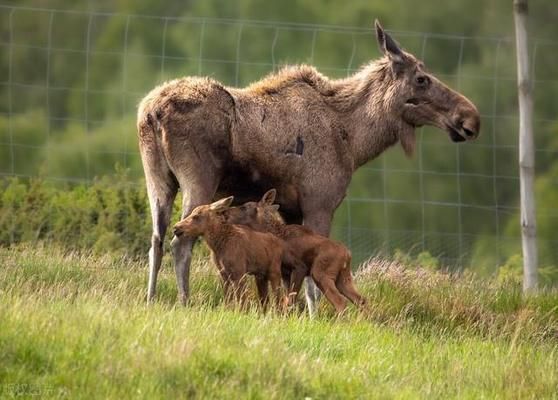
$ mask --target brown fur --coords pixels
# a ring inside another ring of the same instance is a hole
[[[287,67],[245,88],[226,87],[211,78],[188,77],[167,82],[151,91],[141,102],[138,109],[138,136],[153,218],[153,233],[150,254],[149,300],[155,295],[156,280],[162,257],[162,242],[169,220],[173,200],[179,188],[182,192],[183,218],[197,206],[211,202],[214,198],[233,195],[238,203],[256,199],[273,186],[277,188],[279,205],[288,222],[303,223],[324,236],[328,236],[334,211],[344,198],[353,173],[359,167],[399,141],[407,155],[412,154],[415,144],[415,127],[427,124],[446,130],[454,142],[476,138],[480,125],[479,115],[474,105],[463,96],[453,91],[424,70],[424,65],[412,55],[403,51],[377,24],[377,38],[384,55],[381,59],[371,62],[354,75],[341,80],[331,80],[309,65]],[[185,302],[188,295],[188,280],[192,239],[174,238],[172,243],[180,299]]]
[[[318,234],[306,227],[294,224],[286,225],[277,210],[276,206],[272,205],[275,198],[275,190],[272,189],[265,194],[259,202],[248,202],[241,206],[228,209],[223,214],[229,223],[246,225],[256,230],[272,233],[285,241],[290,251],[308,267],[303,270],[297,270],[292,278],[294,297],[300,289],[303,276],[296,274],[302,272],[306,275],[310,275],[339,314],[346,308],[346,298],[350,300],[356,305],[363,306],[365,301],[355,288],[351,271],[351,254],[345,246],[328,238]]]
[[[234,296],[242,303],[245,292],[245,275],[254,275],[260,300],[265,309],[268,299],[268,285],[270,284],[275,295],[278,307],[283,307],[288,303],[281,289],[281,267],[284,251],[284,242],[272,234],[253,230],[245,226],[234,225],[225,221],[221,214],[232,200],[231,197],[209,205],[203,205],[198,207],[186,218],[177,223],[174,227],[174,233],[179,237],[183,235],[192,238],[203,236],[212,253],[212,257],[222,278],[225,291],[225,298],[229,299]]]

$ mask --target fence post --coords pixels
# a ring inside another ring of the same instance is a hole
[[[524,264],[523,269],[524,274],[523,285],[524,292],[528,292],[536,289],[538,280],[537,269],[536,224],[534,185],[534,171],[535,167],[534,144],[532,121],[533,106],[532,93],[532,85],[529,74],[529,67],[527,29],[528,0],[514,0],[514,14],[516,37],[517,71],[518,75],[518,93],[520,125],[519,130],[519,153],[521,217],[522,247]]]

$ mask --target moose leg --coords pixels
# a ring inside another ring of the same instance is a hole
[[[322,210],[309,210],[304,213],[304,219],[303,224],[321,235],[328,237],[330,230],[333,211],[330,212]],[[319,299],[320,293],[314,281],[309,275],[305,280],[306,286],[305,292],[309,313],[312,318],[315,314],[316,310],[316,304]]]
[[[189,295],[189,276],[192,252],[193,246],[195,242],[195,239],[184,237],[175,237],[171,240],[171,247],[175,265],[175,272],[177,281],[178,293],[178,298],[182,305],[186,305]]]
[[[149,278],[147,299],[148,303],[152,302],[155,296],[158,273],[161,265],[163,253],[163,242],[170,219],[174,195],[170,196],[166,196],[162,202],[157,199],[154,200],[151,206],[153,225],[153,231],[151,241],[151,246],[149,252]]]
[[[179,237],[174,236],[171,242],[171,247],[173,255],[178,289],[178,298],[183,305],[186,305],[189,295],[189,277],[192,251],[195,240],[184,235]],[[183,192],[182,219],[188,216],[195,207],[211,202],[215,189],[196,188],[189,191],[181,185]]]
[[[172,210],[172,206],[178,189],[178,185],[163,159],[162,155],[155,150],[145,149],[145,145],[140,145],[145,174],[147,190],[152,218],[152,231],[151,244],[149,252],[149,275],[147,301],[149,304],[153,300],[156,294],[156,288],[158,273],[160,269],[163,253],[163,244],[167,228],[169,223]]]

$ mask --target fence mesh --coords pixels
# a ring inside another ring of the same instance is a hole
[[[158,83],[183,75],[209,75],[228,85],[243,86],[286,64],[308,62],[330,77],[343,77],[353,73],[364,63],[379,56],[372,30],[368,28],[209,18],[181,18],[0,6],[0,24],[3,28],[0,40],[0,129],[0,174],[6,176],[35,177],[71,182],[90,182],[94,177],[108,173],[118,163],[132,171],[132,177],[141,177],[142,173],[135,135],[135,107],[143,95]],[[503,263],[512,248],[519,248],[519,230],[512,227],[519,224],[517,142],[518,123],[513,38],[448,35],[435,32],[411,32],[391,31],[403,47],[423,60],[432,73],[471,99],[478,107],[482,116],[482,131],[478,141],[461,145],[452,144],[443,132],[428,128],[418,130],[416,155],[408,160],[398,148],[391,149],[356,172],[347,197],[336,213],[333,235],[349,245],[357,259],[361,260],[375,253],[392,253],[398,250],[414,253],[427,251],[447,264],[463,268],[491,249],[492,263]],[[558,43],[546,40],[532,40],[531,61],[537,101],[543,101],[558,89],[558,77],[548,65],[549,56],[556,60]],[[538,167],[545,172],[555,154],[548,139],[556,130],[555,107],[549,111],[538,112],[535,119]],[[554,238],[543,233],[539,244],[549,250],[542,252],[541,264],[553,264],[558,258]],[[538,207],[538,218],[546,220],[557,220],[558,208]],[[132,184],[144,184],[139,179]]]

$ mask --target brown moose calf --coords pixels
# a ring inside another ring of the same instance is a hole
[[[286,304],[288,299],[282,294],[281,281],[281,266],[284,256],[284,242],[272,234],[253,230],[246,226],[234,225],[226,222],[221,214],[227,209],[233,200],[232,196],[207,205],[199,206],[186,218],[174,225],[174,234],[178,236],[185,235],[191,238],[203,236],[213,255],[214,260],[222,278],[225,292],[225,299],[230,300],[233,296],[242,303],[245,292],[245,274],[254,275],[260,300],[265,310],[268,300],[268,283],[270,284],[275,295],[278,307],[282,309]]]
[[[230,208],[224,213],[229,223],[246,225],[259,231],[272,233],[285,241],[287,248],[296,259],[300,259],[305,265],[304,273],[300,276],[299,269],[294,269],[291,279],[291,290],[296,298],[301,286],[304,276],[310,275],[320,289],[335,308],[338,314],[346,308],[347,303],[346,298],[359,306],[365,306],[365,300],[357,291],[354,285],[351,270],[351,255],[349,250],[343,245],[319,234],[304,226],[294,224],[286,225],[278,212],[278,205],[273,205],[276,193],[273,188],[265,194],[259,202],[248,202],[239,207]]]

